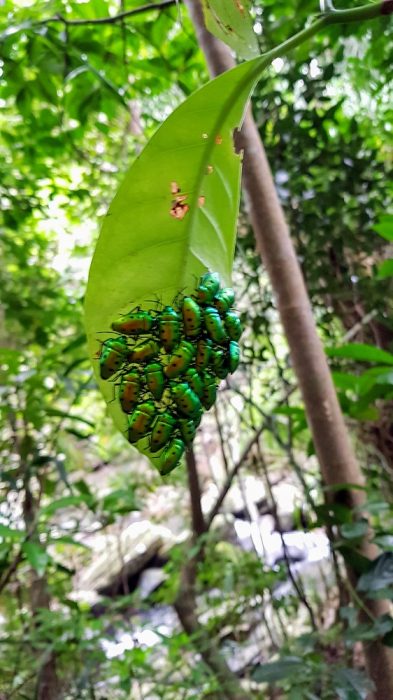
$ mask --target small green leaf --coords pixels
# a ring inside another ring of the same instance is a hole
[[[347,523],[342,525],[340,529],[341,536],[347,539],[357,539],[363,537],[367,532],[369,527],[367,521],[360,521],[353,523]]]
[[[249,12],[249,0],[233,0],[224,2],[221,0],[203,0],[203,8],[206,25],[209,31],[220,39],[236,52],[238,56],[245,59],[250,59],[260,54],[257,38],[253,28],[253,22]]]
[[[20,541],[26,536],[26,532],[23,530],[14,529],[4,525],[5,524],[0,524],[0,537],[4,539],[10,539],[16,541]]]
[[[379,534],[374,537],[373,542],[382,549],[386,551],[390,551],[393,552],[393,534]]]
[[[278,661],[265,664],[256,668],[253,674],[253,679],[258,682],[270,683],[293,677],[293,676],[298,674],[300,670],[304,665],[304,661],[297,657],[284,657]]]
[[[368,593],[373,593],[390,588],[392,594],[388,597],[393,597],[393,552],[385,552],[376,559],[369,570],[361,576],[356,587],[360,591],[364,591]]]
[[[34,542],[28,541],[22,544],[22,550],[33,569],[35,569],[40,576],[42,576],[46,569],[49,559],[48,553],[38,544]]]
[[[371,345],[354,343],[350,343],[339,347],[326,349],[326,354],[330,357],[339,357],[361,361],[375,362],[389,364],[393,364],[393,354]]]
[[[377,279],[384,279],[393,276],[393,259],[387,259],[382,262],[382,263],[378,265],[377,272]]]
[[[80,505],[83,504],[91,505],[91,496],[86,494],[82,494],[77,496],[66,496],[56,500],[46,506],[42,507],[40,511],[41,515],[50,516],[57,511],[62,509]]]
[[[379,219],[378,223],[373,226],[374,230],[380,235],[384,238],[389,241],[393,241],[393,215],[384,215]]]
[[[340,668],[333,671],[333,681],[337,695],[340,700],[366,700],[369,694],[374,688],[374,683],[361,672],[355,669],[345,668]]]

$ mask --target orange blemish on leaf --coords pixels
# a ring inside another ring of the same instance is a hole
[[[222,139],[221,135],[217,134],[215,138],[215,144],[219,145],[222,144],[223,139]]]
[[[186,200],[188,196],[186,193],[181,194],[181,189],[176,181],[171,181],[171,192],[174,196],[169,213],[173,217],[178,220],[182,220],[188,212],[190,207]]]
[[[235,4],[240,13],[244,15],[245,9],[241,2],[239,0],[235,0]]]
[[[198,204],[200,207],[204,205],[205,203],[205,196],[200,196],[198,199]]]
[[[170,215],[174,217],[174,218],[178,220],[182,220],[185,217],[189,210],[189,205],[185,203],[179,202],[174,201],[170,210]]]

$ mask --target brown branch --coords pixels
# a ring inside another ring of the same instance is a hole
[[[93,19],[80,19],[76,20],[68,19],[60,14],[54,16],[38,22],[37,25],[45,25],[51,23],[61,22],[68,26],[104,25],[108,25],[115,24],[129,17],[153,10],[158,10],[175,5],[182,0],[164,0],[159,3],[149,3],[133,9],[118,13],[119,14],[108,17]]]
[[[201,505],[201,493],[195,457],[193,450],[190,448],[186,453],[186,462],[189,488],[191,507],[191,513],[194,537],[195,539],[206,532],[207,527],[203,515]]]

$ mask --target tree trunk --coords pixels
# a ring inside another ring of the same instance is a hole
[[[257,128],[249,110],[237,143],[244,151],[244,164],[243,179],[251,222],[253,227],[257,248],[269,275],[289,347],[292,361],[304,402],[307,416],[321,470],[323,480],[326,485],[353,484],[362,487],[364,482],[360,468],[356,460],[336,395],[324,352],[317,333],[307,292],[266,156]],[[206,30],[199,0],[185,0],[193,22],[201,49],[205,54],[211,75],[214,76],[233,67],[234,63],[230,50]],[[393,651],[378,641],[365,648],[368,670],[376,686],[376,700],[393,700]],[[332,491],[331,498],[352,508],[362,505],[363,490],[346,488]],[[364,601],[374,616],[388,612],[388,604],[384,601]],[[362,554],[371,559],[378,555],[375,547],[366,538],[362,544]],[[356,573],[349,571],[350,577],[356,582]]]

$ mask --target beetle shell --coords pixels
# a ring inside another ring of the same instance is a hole
[[[184,297],[182,304],[182,312],[184,327],[184,331],[186,336],[191,337],[195,337],[199,335],[201,327],[201,310],[199,306],[196,301],[190,297]]]
[[[163,394],[165,386],[165,379],[162,366],[158,363],[151,363],[146,366],[144,371],[146,379],[146,383],[149,390],[152,394],[156,400],[160,400]]]
[[[159,468],[160,474],[164,476],[172,471],[178,464],[185,450],[185,446],[184,441],[178,438],[174,438],[170,443],[165,449],[162,454],[160,458],[159,464]]]
[[[190,367],[185,374],[185,378],[192,390],[196,393],[199,398],[201,398],[203,394],[203,382],[200,376],[196,370]]]
[[[229,370],[231,374],[235,372],[238,367],[240,360],[240,349],[238,343],[235,341],[230,341],[229,346]]]
[[[192,416],[199,412],[201,407],[201,403],[198,397],[192,389],[191,389],[187,383],[182,383],[180,384],[173,384],[171,388],[173,398],[179,411],[184,415],[188,416]]]
[[[214,306],[215,306],[221,315],[224,315],[230,308],[234,303],[235,299],[235,295],[233,289],[228,287],[229,288],[224,288],[219,291],[215,297],[213,301]]]
[[[216,308],[210,306],[205,308],[204,315],[205,325],[208,333],[211,339],[215,342],[219,344],[226,342],[227,336],[223,322]]]
[[[179,418],[179,427],[182,438],[186,445],[191,445],[195,437],[197,428],[198,426],[196,422],[191,418]]]
[[[163,310],[158,319],[159,338],[164,348],[167,352],[171,351],[175,346],[179,344],[181,338],[180,323],[180,316],[172,307],[166,306]]]
[[[130,416],[128,426],[128,441],[132,443],[136,442],[147,434],[150,429],[156,414],[156,409],[153,401],[147,401],[146,402],[139,404]]]
[[[212,374],[208,372],[204,372],[203,375],[204,388],[202,400],[202,404],[207,411],[212,407],[216,400],[217,394],[217,387],[216,383],[215,378]]]
[[[169,378],[175,378],[186,371],[190,364],[195,354],[195,348],[190,342],[183,340],[176,348],[174,352],[170,357],[168,363],[164,368],[165,375]]]
[[[228,368],[226,353],[221,350],[215,350],[213,353],[213,362],[212,362],[215,374],[221,379],[224,379],[228,375],[229,371],[229,366]]]
[[[206,369],[209,363],[211,355],[212,349],[212,341],[209,339],[200,339],[197,343],[197,350],[196,355],[195,364],[198,370]]]
[[[119,371],[126,357],[128,349],[126,337],[121,337],[117,338],[110,338],[104,341],[99,358],[100,372],[100,377],[105,380],[109,379],[112,376]]]
[[[197,296],[199,301],[203,303],[207,303],[211,302],[218,291],[220,286],[220,279],[218,273],[206,273],[201,276],[197,289]]]
[[[119,394],[119,399],[122,409],[126,413],[131,413],[135,407],[139,400],[140,382],[140,378],[138,372],[131,372],[123,377],[120,385]]]
[[[156,419],[153,426],[150,439],[150,449],[152,453],[159,451],[169,440],[176,426],[176,418],[172,416],[169,412],[164,412],[166,413],[159,414]]]
[[[131,313],[119,318],[111,324],[112,330],[129,335],[136,335],[149,332],[151,330],[154,321],[151,315],[147,312],[143,311],[138,311],[140,312]]]
[[[229,311],[225,317],[225,327],[230,338],[235,341],[239,340],[242,333],[242,326],[239,318],[235,312]]]
[[[159,352],[159,346],[156,341],[151,339],[145,342],[135,346],[131,351],[128,356],[129,361],[139,363],[147,362],[157,356]]]

